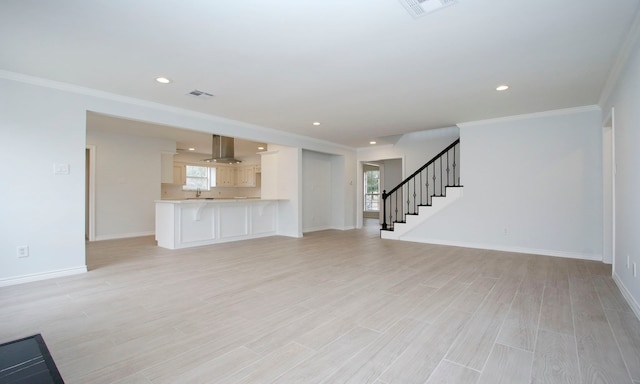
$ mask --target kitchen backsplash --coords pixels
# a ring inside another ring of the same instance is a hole
[[[259,184],[255,187],[215,187],[208,191],[202,191],[200,197],[227,198],[242,197],[253,198],[261,196],[261,189]],[[196,193],[195,191],[183,191],[181,185],[165,184],[161,184],[162,199],[168,200],[173,199],[183,199],[195,197]]]

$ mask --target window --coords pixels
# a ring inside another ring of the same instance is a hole
[[[215,187],[215,177],[216,175],[215,168],[212,168],[204,166],[198,166],[186,165],[185,168],[186,176],[186,180],[185,184],[182,189],[185,190],[200,190],[209,191],[211,187]]]
[[[379,212],[380,208],[380,173],[379,169],[371,170],[364,170],[364,189],[365,193],[364,200],[364,212]]]

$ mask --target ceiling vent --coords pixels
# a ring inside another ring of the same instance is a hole
[[[208,99],[212,98],[214,95],[210,93],[202,91],[196,89],[188,93],[187,96],[190,96],[196,98],[205,100]]]
[[[418,18],[427,14],[446,7],[455,4],[458,0],[399,0],[400,2],[414,18]]]

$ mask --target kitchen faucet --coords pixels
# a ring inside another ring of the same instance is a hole
[[[199,187],[196,189],[196,198],[200,197],[201,193],[201,191]]]

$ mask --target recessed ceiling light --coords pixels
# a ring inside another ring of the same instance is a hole
[[[168,78],[164,77],[158,77],[155,79],[158,83],[167,84],[168,84],[172,82],[173,81]]]
[[[313,122],[314,127],[315,126],[319,126],[320,124],[320,122]]]
[[[369,144],[374,145],[378,143],[375,141],[370,141]]]
[[[263,146],[259,146],[258,149],[259,150],[264,150],[264,147]]]
[[[191,147],[187,149],[190,151],[195,151],[195,148]]]
[[[503,91],[509,89],[509,86],[507,85],[500,85],[495,89],[498,91]]]

